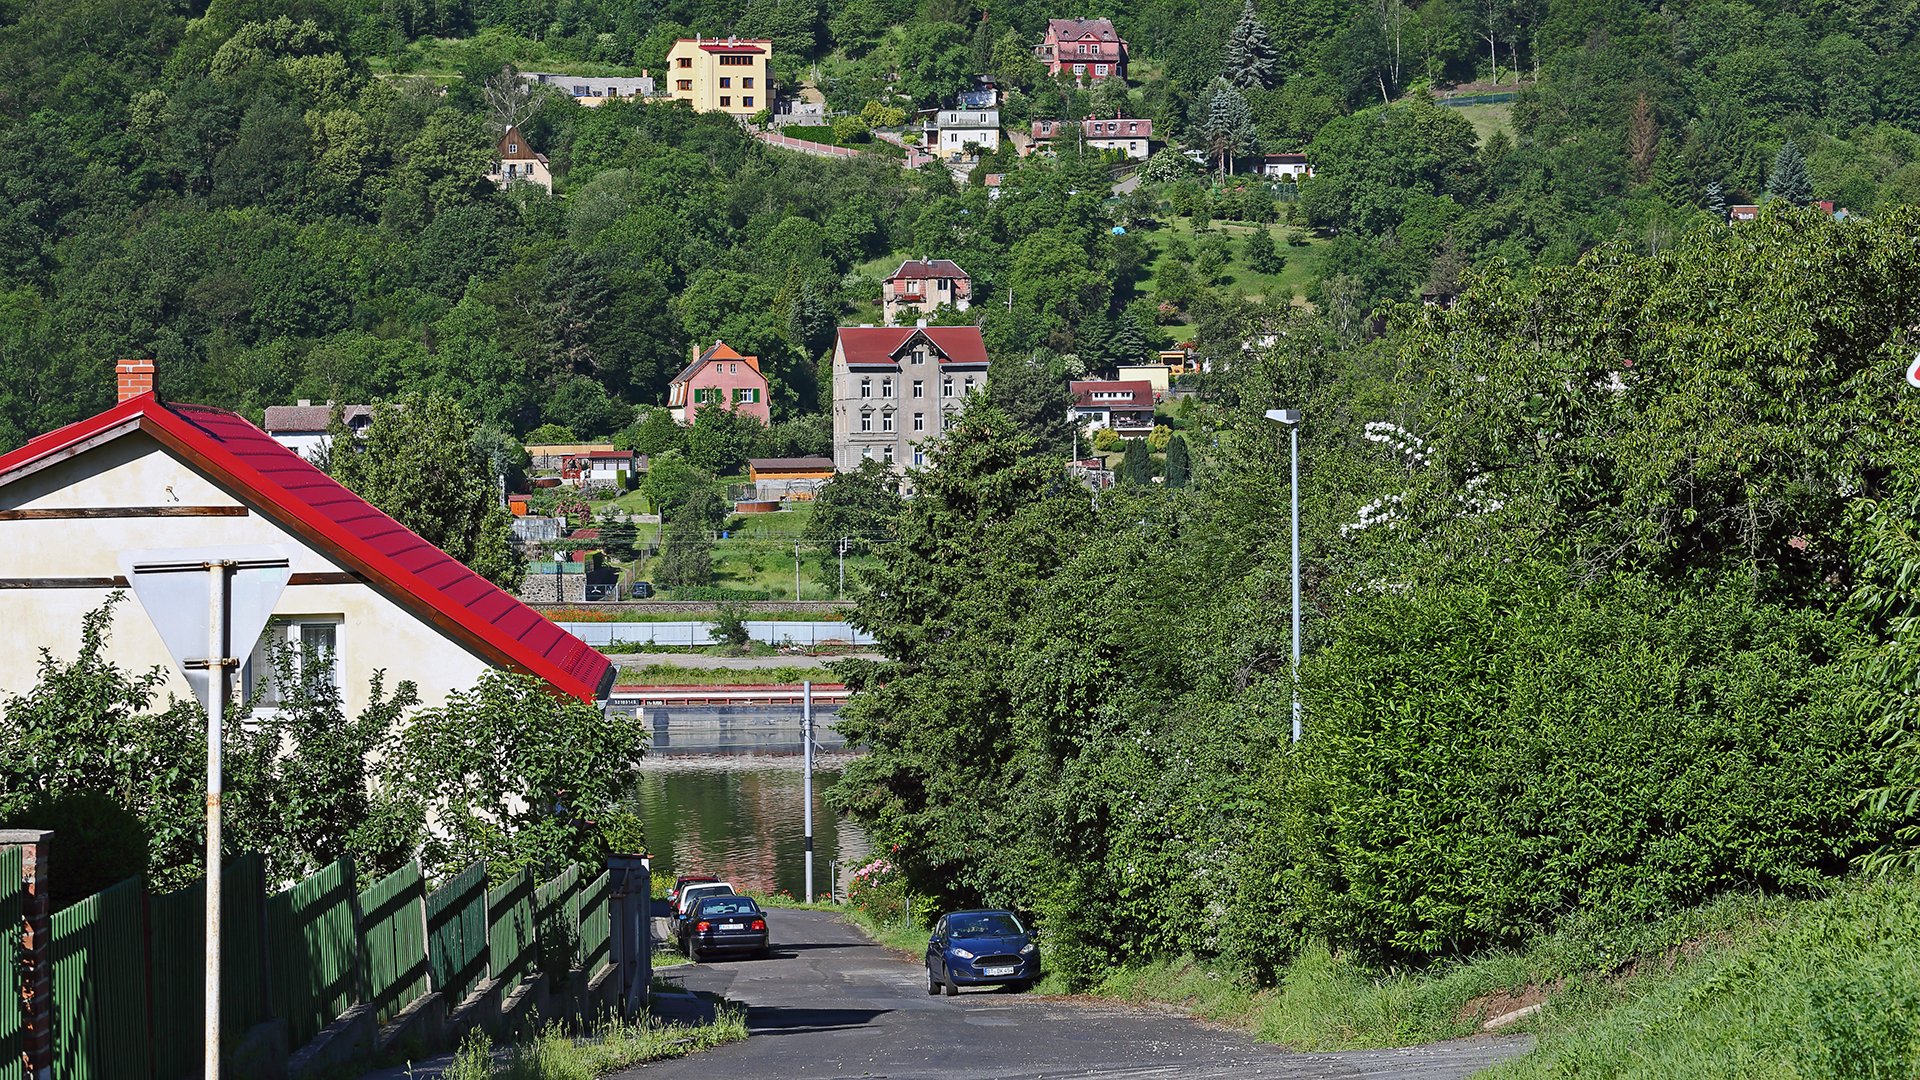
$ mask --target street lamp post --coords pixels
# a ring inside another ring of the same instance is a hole
[[[1265,418],[1288,426],[1290,439],[1291,567],[1291,650],[1293,691],[1292,696],[1292,740],[1298,742],[1302,735],[1302,715],[1298,684],[1301,653],[1301,619],[1300,580],[1298,438],[1302,416],[1300,410],[1286,409],[1266,410]]]

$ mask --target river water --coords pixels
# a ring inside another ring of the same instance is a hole
[[[804,889],[803,796],[802,758],[796,755],[654,757],[646,762],[635,797],[644,816],[654,876],[670,879],[681,872],[715,873],[742,889],[799,896]],[[843,875],[869,858],[868,839],[855,823],[841,818],[824,803],[824,791],[840,778],[846,757],[828,756],[816,760],[814,778],[815,893],[824,897],[830,884],[829,860],[841,860]]]

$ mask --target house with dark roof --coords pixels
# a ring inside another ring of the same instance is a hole
[[[1153,132],[1152,121],[1148,119],[1114,118],[1089,118],[1080,122],[1085,146],[1091,149],[1117,152],[1128,158],[1142,160],[1149,156]]]
[[[950,259],[905,260],[883,283],[883,313],[888,324],[931,314],[944,305],[962,311],[969,309],[971,295],[970,276]]]
[[[1075,399],[1069,416],[1090,431],[1111,428],[1124,437],[1142,437],[1152,432],[1154,425],[1155,394],[1152,382],[1144,380],[1107,381],[1094,380],[1070,382],[1069,389]]]
[[[243,692],[273,695],[268,648],[277,641],[307,647],[326,672],[301,674],[335,680],[349,716],[365,708],[376,672],[391,687],[402,679],[414,682],[428,707],[470,687],[491,667],[531,674],[561,693],[587,702],[605,698],[614,669],[606,658],[371,505],[245,419],[226,410],[166,401],[154,392],[151,361],[122,361],[118,403],[100,414],[35,438],[0,458],[0,589],[7,598],[8,632],[0,641],[0,691],[23,693],[37,681],[40,648],[67,656],[79,639],[82,618],[126,585],[120,558],[142,550],[267,547],[286,554],[291,577],[259,642],[234,642]],[[110,659],[127,670],[163,669],[162,694],[192,695],[159,635],[137,604],[114,608]]]
[[[1050,19],[1042,42],[1035,47],[1035,57],[1046,66],[1050,76],[1057,76],[1064,71],[1071,73],[1077,82],[1096,82],[1111,78],[1125,79],[1128,51],[1128,43],[1120,37],[1109,18],[1073,19]]]
[[[269,406],[264,410],[263,429],[277,442],[303,457],[311,460],[315,452],[326,446],[330,438],[328,431],[334,404],[329,402],[318,405],[307,399],[301,399],[296,406]],[[373,410],[370,405],[341,405],[345,426],[356,435],[363,435],[371,423]]]
[[[716,405],[753,416],[763,425],[771,423],[767,396],[769,385],[754,356],[744,356],[717,338],[713,345],[701,352],[696,344],[692,361],[670,383],[668,407],[675,422],[691,425],[700,409]]]
[[[843,471],[858,467],[862,460],[879,460],[901,470],[927,464],[925,443],[951,426],[967,396],[984,388],[989,358],[978,326],[920,327],[843,327],[838,331],[832,363],[834,466]]]
[[[547,157],[535,151],[523,133],[516,126],[509,126],[497,141],[495,158],[487,178],[503,190],[522,183],[532,184],[550,192],[554,184]]]

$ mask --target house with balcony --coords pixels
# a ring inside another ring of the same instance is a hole
[[[670,385],[668,407],[674,421],[691,425],[700,409],[717,406],[755,417],[764,425],[770,423],[767,379],[760,369],[757,357],[740,354],[722,341],[716,340],[715,344],[703,351],[696,351],[689,365],[676,376]]]
[[[767,39],[713,38],[698,37],[676,41],[667,55],[666,95],[676,101],[685,101],[697,112],[720,111],[744,120],[771,106],[773,99],[771,68],[772,41]]]
[[[926,132],[926,141],[943,161],[971,160],[978,157],[982,151],[991,152],[999,148],[1001,135],[999,111],[995,108],[938,110]]]
[[[572,97],[575,102],[585,107],[596,107],[609,101],[624,100],[642,100],[656,96],[658,83],[649,71],[643,70],[639,77],[614,77],[584,76],[545,72],[525,72],[521,74],[521,81],[530,86],[546,86]]]
[[[963,312],[970,306],[971,290],[970,277],[952,260],[906,260],[883,283],[883,314],[888,324],[929,315],[944,305]]]
[[[1149,156],[1153,130],[1152,120],[1123,118],[1107,119],[1088,118],[1081,123],[1084,146],[1090,149],[1117,152],[1130,159],[1143,160]]]
[[[844,327],[839,330],[834,350],[832,380],[833,400],[834,466],[841,471],[856,469],[863,460],[881,460],[899,472],[927,465],[926,442],[951,427],[968,395],[984,390],[989,358],[978,326],[921,327]]]
[[[1154,427],[1155,396],[1152,383],[1146,380],[1104,381],[1071,381],[1069,388],[1075,400],[1070,412],[1071,417],[1091,432],[1109,428],[1126,438],[1143,437],[1151,433]]]
[[[1077,82],[1090,83],[1115,78],[1124,80],[1128,54],[1128,44],[1117,32],[1109,18],[1090,19],[1054,19],[1049,21],[1043,41],[1035,47],[1035,57],[1046,66],[1050,77],[1069,72]]]
[[[551,192],[553,181],[546,156],[535,152],[522,132],[515,126],[509,126],[497,142],[495,159],[486,177],[503,191],[518,183],[529,183]]]

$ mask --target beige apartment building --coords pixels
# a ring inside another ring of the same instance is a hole
[[[832,377],[835,468],[850,471],[866,459],[881,460],[899,471],[927,465],[924,441],[938,436],[952,423],[967,395],[985,388],[989,358],[978,326],[931,327],[860,327],[841,327],[836,340]]]
[[[764,39],[698,38],[677,40],[668,55],[665,88],[672,100],[689,102],[696,112],[720,111],[744,119],[772,105],[771,65],[772,41]]]

